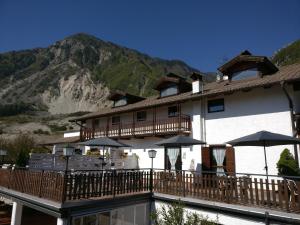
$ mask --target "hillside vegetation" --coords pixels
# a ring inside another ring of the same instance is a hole
[[[300,40],[298,40],[281,49],[276,52],[272,58],[272,60],[276,65],[281,66],[289,65],[300,62]]]
[[[13,108],[17,105],[26,106],[32,110],[37,110],[48,111],[52,114],[63,113],[71,113],[79,111],[94,111],[111,104],[107,101],[108,91],[117,89],[129,92],[136,95],[147,96],[151,95],[155,93],[152,88],[157,79],[169,72],[173,72],[182,76],[186,76],[195,70],[179,60],[165,60],[157,58],[153,58],[143,53],[114,44],[110,42],[106,42],[95,37],[85,34],[76,34],[54,44],[46,48],[39,48],[30,50],[16,51],[0,54],[0,98],[2,99],[0,108]]]

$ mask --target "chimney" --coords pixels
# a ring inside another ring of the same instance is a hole
[[[194,72],[193,73],[191,76],[192,81],[193,79],[192,84],[192,93],[195,94],[199,93],[203,93],[203,76],[201,74]]]
[[[217,72],[216,78],[216,82],[218,82],[218,83],[222,81],[223,79],[223,75],[219,72]]]

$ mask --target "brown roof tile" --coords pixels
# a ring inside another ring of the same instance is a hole
[[[279,71],[274,74],[270,75],[266,75],[262,77],[258,77],[252,78],[236,81],[225,81],[209,83],[204,86],[204,93],[194,94],[188,92],[173,96],[161,98],[157,96],[153,96],[139,102],[120,107],[110,108],[105,108],[98,112],[94,112],[74,119],[71,121],[80,121],[92,118],[108,115],[126,112],[157,106],[173,104],[175,103],[193,99],[198,99],[204,97],[212,96],[237,91],[250,89],[260,87],[278,84],[282,81],[290,82],[300,80],[300,64],[292,64],[294,65],[285,66],[280,68]]]

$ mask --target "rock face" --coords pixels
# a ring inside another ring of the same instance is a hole
[[[16,109],[16,113],[23,110],[30,110],[47,111],[52,114],[71,113],[82,111],[94,111],[111,104],[107,99],[110,90],[117,89],[130,92],[130,93],[145,96],[153,94],[152,86],[158,78],[169,72],[173,72],[185,76],[196,70],[177,60],[164,60],[151,57],[133,50],[122,47],[112,43],[103,41],[92,36],[84,34],[76,34],[54,44],[46,48],[40,48],[15,52],[11,52],[0,54],[0,105],[3,108],[8,105],[13,105]]]

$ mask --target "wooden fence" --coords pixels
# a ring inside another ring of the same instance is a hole
[[[0,169],[0,186],[9,189],[19,192],[29,194],[38,197],[59,202],[63,201],[64,193],[63,194],[64,187],[64,177],[62,174],[55,172],[33,171],[21,170],[12,170]]]
[[[68,174],[66,177],[67,183],[65,200],[85,199],[92,198],[113,197],[121,195],[127,195],[137,193],[146,192],[150,192],[150,171],[135,171],[110,170],[106,171],[97,171],[86,173],[72,174]]]
[[[78,171],[65,174],[60,172],[56,172],[19,170],[12,170],[0,169],[0,187],[2,187],[15,191],[58,202],[62,202],[79,199],[100,198],[107,198],[122,195],[126,195],[144,192],[150,192],[150,187],[151,175],[150,171],[132,170],[118,170]]]
[[[300,212],[300,200],[299,196],[300,182],[285,179],[275,178],[264,179],[266,178],[227,176],[221,177],[214,175],[204,175],[188,173],[182,171],[178,172],[162,171],[156,170],[152,172],[149,170],[117,170],[77,171],[65,174],[60,172],[47,171],[10,170],[0,169],[0,186],[15,191],[58,202],[97,198],[112,198],[123,195],[132,195],[147,192],[152,192],[168,194],[177,196],[188,197],[221,202],[232,204],[237,204],[256,207],[261,207],[291,212]]]
[[[162,193],[180,196],[184,196],[207,200],[217,201],[232,204],[238,204],[250,206],[257,206],[295,212],[300,212],[300,197],[299,199],[300,181],[296,182],[291,180],[281,179],[261,179],[257,178],[229,176],[223,177],[212,175],[187,174],[184,172],[160,172],[156,171],[153,175],[153,192]]]

